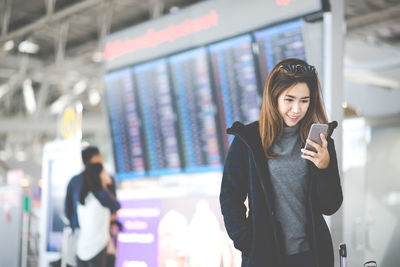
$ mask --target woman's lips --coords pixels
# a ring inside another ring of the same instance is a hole
[[[288,117],[291,121],[295,121],[299,118],[297,117],[292,117],[288,115]]]

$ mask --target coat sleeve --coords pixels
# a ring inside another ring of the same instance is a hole
[[[101,204],[103,206],[110,209],[110,210],[112,214],[118,211],[120,208],[121,207],[119,202],[111,195],[112,194],[103,190],[102,190],[98,192],[97,192],[96,196],[99,201]]]
[[[324,169],[320,169],[315,166],[316,172],[316,193],[317,201],[316,203],[319,208],[320,212],[325,215],[331,215],[335,213],[340,207],[342,203],[343,199],[342,189],[341,187],[335,147],[333,139],[329,137],[327,140],[328,142],[328,149],[330,156],[330,162],[328,167]]]
[[[226,229],[228,234],[233,241],[236,248],[245,253],[250,249],[251,239],[249,220],[246,216],[247,209],[244,203],[248,193],[248,153],[246,145],[236,136],[229,149],[224,166],[222,181],[220,195],[220,203]]]

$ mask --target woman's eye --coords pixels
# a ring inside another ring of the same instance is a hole
[[[303,100],[302,103],[308,103],[310,101],[306,100]]]
[[[285,101],[292,102],[294,100],[292,99],[285,99]]]

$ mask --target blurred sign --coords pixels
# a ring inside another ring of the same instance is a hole
[[[62,233],[65,222],[64,209],[64,204],[67,186],[70,179],[82,170],[81,153],[81,144],[79,139],[71,138],[68,140],[56,141],[47,143],[43,149],[42,172],[43,179],[41,201],[42,199],[41,214],[42,221],[41,232],[41,253],[54,252],[60,251],[62,240]]]
[[[81,103],[77,102],[66,107],[60,116],[59,121],[58,137],[65,140],[71,138],[82,139],[82,110],[83,108]]]
[[[112,34],[106,38],[103,54],[105,61],[106,70],[116,69],[124,66],[157,58],[169,54],[221,40],[291,19],[296,18],[322,10],[321,0],[278,0],[274,1],[256,0],[240,1],[221,0],[217,1],[203,1],[184,9],[179,12],[140,24]]]
[[[12,170],[9,170],[7,173],[7,184],[10,185],[20,185],[22,180],[24,177],[24,171],[21,169],[16,169]]]
[[[223,220],[221,215],[217,196],[193,196],[171,197],[162,196],[158,198],[138,199],[129,199],[121,200],[121,209],[116,216],[123,226],[123,231],[118,234],[117,255],[116,267],[136,266],[145,267],[166,267],[170,266],[183,267],[239,267],[241,262],[240,252],[234,248],[233,243],[228,236],[223,225]]]

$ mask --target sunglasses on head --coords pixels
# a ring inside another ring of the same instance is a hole
[[[279,70],[283,70],[282,69],[288,72],[295,73],[304,73],[308,72],[311,73],[315,73],[315,67],[311,65],[304,65],[298,64],[296,65],[281,65],[279,66]]]

